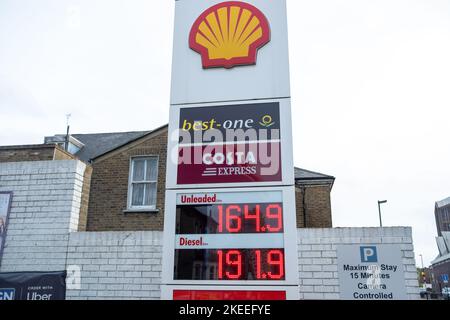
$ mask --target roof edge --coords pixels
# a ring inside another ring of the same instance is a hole
[[[89,162],[95,161],[97,159],[105,156],[108,154],[118,150],[129,144],[133,143],[141,139],[143,139],[152,134],[154,134],[158,132],[167,127],[168,127],[168,123],[164,125],[156,128],[157,129],[152,130],[141,136],[126,142],[127,143],[122,144],[95,157],[91,159],[89,159]],[[140,131],[136,131],[134,132],[138,132]]]
[[[55,148],[55,144],[30,144],[28,145],[14,145],[0,146],[0,150],[17,149],[24,149],[43,148]]]
[[[450,197],[448,197],[446,198],[435,202],[435,207],[440,208],[446,207],[446,206],[450,205]]]
[[[295,169],[307,172],[313,174],[318,175],[317,177],[303,178],[296,178],[296,180],[322,180],[326,179],[333,180],[337,179],[333,176],[325,174],[318,172],[313,171],[298,167],[294,167],[294,171]]]

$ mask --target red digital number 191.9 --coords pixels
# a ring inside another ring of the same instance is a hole
[[[244,278],[242,273],[244,260],[243,256],[247,256],[246,260],[248,259],[247,263],[254,261],[254,264],[256,280],[279,280],[284,279],[285,272],[284,267],[284,254],[283,250],[275,249],[270,250],[248,249],[241,250],[217,250],[218,280],[238,280]]]

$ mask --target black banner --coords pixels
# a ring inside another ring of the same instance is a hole
[[[212,129],[217,130],[226,138],[227,131],[234,132],[241,129],[244,133],[248,133],[253,130],[255,134],[254,139],[246,139],[252,141],[261,139],[260,135],[263,130],[267,136],[263,140],[280,139],[279,132],[276,137],[272,137],[273,130],[280,131],[280,116],[279,103],[266,103],[246,104],[189,108],[182,108],[180,111],[180,124],[179,122],[180,133],[185,132],[190,135],[192,142],[199,143],[203,141],[194,141],[195,132],[201,132],[201,138],[205,132]],[[186,143],[186,141],[181,142]]]
[[[442,300],[425,300],[425,302],[417,300],[403,301],[398,300],[394,301],[381,300],[373,301],[362,300],[358,301],[305,300],[301,301],[171,301],[160,300],[156,301],[120,301],[116,300],[104,301],[81,301],[68,300],[50,303],[29,303],[18,301],[0,304],[2,318],[7,319],[7,315],[11,314],[15,318],[24,317],[30,315],[34,319],[38,314],[48,319],[66,317],[66,313],[70,312],[70,316],[83,319],[88,316],[102,318],[130,318],[130,312],[137,314],[146,314],[150,309],[152,314],[162,314],[164,319],[185,320],[253,320],[258,319],[265,320],[298,319],[299,310],[306,314],[316,314],[322,317],[338,318],[342,317],[348,320],[356,319],[361,320],[362,315],[371,309],[373,314],[381,314],[394,315],[401,314],[402,318],[425,316],[429,315],[431,310],[444,310],[448,303]],[[60,307],[64,312],[57,312]]]
[[[66,271],[61,271],[59,272],[18,272],[0,273],[0,300],[65,300],[66,284]]]

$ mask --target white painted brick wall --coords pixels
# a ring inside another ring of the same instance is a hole
[[[162,257],[162,232],[92,232],[70,233],[67,266],[77,266],[81,272],[81,287],[77,289],[67,289],[67,299],[160,299],[160,292]]]
[[[86,165],[80,161],[72,160],[63,160],[59,161],[37,161],[0,163],[0,191],[13,191],[13,197],[6,240],[0,272],[15,271],[51,271],[64,270],[69,236],[69,232],[77,231],[78,223],[74,223],[74,215],[79,215],[81,191],[78,187],[82,182]]]
[[[393,227],[389,228],[344,228],[322,229],[298,229],[299,271],[300,289],[300,299],[340,299],[337,259],[337,245],[342,244],[362,244],[366,243],[385,244],[400,244],[402,251],[404,267],[408,296],[411,299],[418,299],[418,285],[412,240],[412,230],[408,227]]]
[[[67,299],[160,299],[162,232],[117,232],[93,233],[85,232],[70,234],[68,265],[78,265],[81,270],[81,288],[77,290],[67,290]],[[340,299],[337,260],[337,245],[343,243],[400,243],[403,252],[405,273],[407,281],[407,289],[410,299],[418,299],[417,281],[411,234],[411,228],[340,228],[336,229],[298,229],[300,299]]]

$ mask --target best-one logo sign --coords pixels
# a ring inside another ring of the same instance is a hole
[[[194,23],[190,32],[189,45],[191,49],[201,54],[203,67],[206,68],[218,67],[231,68],[238,65],[247,65],[256,64],[257,50],[270,41],[270,28],[266,17],[259,9],[247,3],[235,1],[229,1],[220,3],[206,10],[200,16]]]
[[[245,140],[250,141],[280,139],[280,108],[279,103],[272,103],[240,104],[206,107],[184,108],[180,110],[179,132],[180,136],[180,143],[184,144],[193,143],[205,143],[223,141],[241,141]]]

